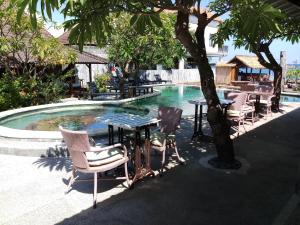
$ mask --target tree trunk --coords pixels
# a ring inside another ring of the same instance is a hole
[[[217,158],[209,161],[213,166],[220,168],[240,168],[240,163],[235,160],[234,153],[233,143],[230,137],[230,125],[223,113],[218,96],[217,97],[216,87],[214,81],[214,75],[208,60],[206,52],[204,31],[207,24],[201,25],[198,17],[198,27],[195,34],[197,42],[195,41],[189,32],[188,28],[189,20],[189,14],[185,12],[179,11],[177,16],[176,29],[176,36],[180,41],[184,45],[191,55],[197,62],[200,75],[202,91],[205,97],[208,107],[208,113],[207,118],[212,130],[217,153]]]
[[[273,70],[274,74],[274,83],[273,81],[274,89],[274,95],[275,97],[272,102],[272,110],[276,112],[280,111],[279,110],[280,98],[281,94],[281,90],[282,74],[282,67],[279,65],[275,67],[277,68]]]
[[[206,53],[205,47],[204,30],[196,33],[199,47],[199,53],[201,53],[196,56],[192,56],[197,59],[198,65],[198,69],[200,74],[201,84],[202,91],[204,95],[208,105],[208,110],[207,119],[211,127],[214,137],[214,142],[216,147],[218,158],[219,163],[231,165],[235,162],[233,143],[230,137],[230,125],[223,113],[218,96],[217,97],[216,87],[214,81],[214,75],[208,60]]]
[[[255,48],[254,47],[254,52],[257,56],[258,57],[258,61],[267,68],[273,71],[274,75],[274,79],[273,83],[274,89],[273,95],[274,93],[275,98],[272,99],[272,111],[278,112],[279,110],[279,105],[281,93],[281,86],[283,71],[282,66],[279,64],[277,62],[271,53],[270,48],[269,50],[269,45],[260,45],[259,44],[260,48],[255,50]],[[266,56],[268,60],[269,61],[265,60],[265,59],[261,53],[262,51]],[[254,44],[251,45],[254,46]]]

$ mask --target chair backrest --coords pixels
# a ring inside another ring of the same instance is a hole
[[[233,100],[234,102],[229,108],[229,110],[241,111],[243,108],[243,107],[246,103],[247,98],[247,94],[246,92],[242,92],[238,93],[236,92],[232,92],[227,94],[227,99]]]
[[[274,90],[273,86],[267,85],[258,85],[255,89],[255,91],[263,92],[270,93],[272,94]]]
[[[161,74],[155,74],[154,76],[156,81],[162,81],[162,79],[160,75]]]
[[[269,96],[270,96],[273,95],[274,89],[274,87],[269,85],[258,85],[255,90],[255,91],[262,92],[270,94],[271,95],[267,96],[268,95],[263,95],[262,94],[261,99],[266,100],[270,97]]]
[[[97,93],[97,86],[95,82],[88,82],[89,90],[90,93]]]
[[[175,107],[159,107],[158,114],[158,119],[161,119],[160,124],[160,128],[161,132],[169,134],[171,133],[175,133],[175,132],[180,124],[181,117],[182,113],[183,110]]]
[[[86,152],[90,150],[90,146],[89,139],[88,135],[86,131],[73,131],[62,128],[64,127],[59,126],[59,128],[66,144],[68,149],[74,166],[83,169],[87,169],[89,166],[85,153]]]

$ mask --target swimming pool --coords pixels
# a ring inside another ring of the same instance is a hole
[[[98,116],[110,114],[127,113],[143,115],[149,114],[153,116],[157,116],[157,110],[159,106],[168,106],[177,107],[183,109],[183,116],[187,116],[194,115],[194,106],[188,102],[190,100],[199,99],[204,97],[200,88],[196,86],[163,86],[154,88],[160,92],[160,95],[133,101],[128,103],[117,105],[89,105],[71,106],[51,107],[40,110],[29,111],[22,113],[13,114],[0,120],[0,126],[21,130],[44,131],[58,131],[58,124],[67,124],[68,127],[72,129],[86,129],[90,131],[95,130],[106,129],[106,125],[95,122],[95,118]],[[282,96],[281,100],[284,102],[300,102],[300,98],[291,96]],[[224,99],[224,93],[229,90],[218,89],[217,93],[220,99]]]
[[[200,87],[194,86],[169,86],[167,87],[156,87],[155,89],[161,92],[161,95],[149,98],[143,99],[128,103],[129,105],[137,107],[144,107],[148,108],[151,113],[157,114],[156,110],[157,110],[159,106],[168,106],[177,107],[183,109],[183,115],[186,116],[190,115],[194,115],[194,106],[187,101],[197,99],[204,98],[203,94]],[[280,97],[282,102],[300,102],[300,97],[292,96],[284,96]],[[224,93],[231,91],[227,89],[217,89],[217,93],[220,99],[224,99]]]
[[[4,126],[9,128],[25,130],[42,131],[57,131],[60,124],[64,125],[73,130],[78,130],[82,129],[91,130],[107,129],[107,125],[102,124],[95,121],[96,116],[102,116],[110,114],[115,114],[116,116],[120,113],[128,113],[133,114],[144,115],[148,114],[148,110],[145,108],[139,108],[132,106],[123,106],[123,107],[108,105],[103,105],[87,106],[81,105],[83,106],[71,106],[57,107],[34,111],[32,112],[28,112],[10,116],[0,121],[0,126]]]

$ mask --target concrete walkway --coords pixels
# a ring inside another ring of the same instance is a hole
[[[163,177],[149,178],[137,184],[133,190],[127,190],[120,182],[99,182],[97,210],[92,208],[92,183],[78,183],[68,195],[64,194],[71,164],[68,159],[60,158],[41,158],[0,155],[0,224],[28,224],[32,225],[39,224],[101,224],[105,225],[122,224],[142,224],[157,225],[161,224],[234,225],[299,225],[300,211],[296,185],[300,177],[299,167],[300,159],[300,107],[254,129],[241,136],[234,141],[237,156],[246,161],[250,168],[243,173],[222,172],[203,167],[198,161],[203,158],[215,154],[214,146],[203,142],[191,142],[190,138],[192,134],[192,121],[184,120],[178,136],[180,151],[182,155],[187,161],[187,166],[173,165]],[[154,160],[158,161],[159,157],[153,156]]]

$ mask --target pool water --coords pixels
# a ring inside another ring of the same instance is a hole
[[[167,87],[160,87],[154,88],[161,92],[161,95],[149,98],[138,100],[128,104],[132,106],[145,107],[149,109],[151,113],[157,114],[158,107],[162,106],[166,106],[177,107],[183,109],[183,115],[185,116],[190,115],[194,115],[194,106],[187,101],[197,99],[204,98],[203,94],[200,88],[195,86],[169,86]],[[224,90],[218,89],[217,93],[220,99],[224,99]]]
[[[148,114],[148,111],[144,108],[142,109],[130,107],[106,106],[74,106],[72,107],[67,107],[53,108],[34,112],[30,113],[26,113],[12,116],[0,121],[0,126],[3,126],[16,129],[32,130],[43,131],[57,131],[60,124],[69,128],[70,129],[75,130],[88,129],[86,130],[101,129],[106,129],[108,126],[95,121],[96,117],[105,115],[110,114],[114,114],[117,116],[118,113],[129,113],[133,114],[144,115]]]
[[[96,116],[111,114],[126,113],[142,115],[146,115],[149,114],[153,116],[157,116],[157,110],[159,106],[168,106],[177,107],[183,109],[183,116],[194,115],[194,106],[187,101],[204,98],[203,94],[200,88],[195,86],[167,86],[165,87],[156,87],[155,89],[159,90],[161,94],[157,96],[138,100],[119,106],[106,105],[94,106],[63,106],[65,107],[47,109],[33,112],[28,112],[11,116],[0,121],[0,126],[3,126],[11,128],[44,131],[57,131],[59,123],[67,126],[71,129],[77,130],[84,129],[90,130],[107,129],[108,126],[95,121]],[[291,96],[281,96],[281,102],[300,102],[300,98]],[[224,99],[224,94],[225,90],[218,89],[217,93],[220,99]]]
[[[157,110],[159,106],[168,106],[177,107],[183,109],[183,115],[185,116],[190,115],[194,115],[194,106],[187,101],[197,99],[204,98],[203,94],[200,87],[192,86],[169,86],[167,87],[158,87],[154,88],[161,92],[161,95],[149,98],[138,100],[128,104],[132,106],[145,107],[149,109],[151,113],[157,114]],[[292,96],[282,96],[281,99],[282,102],[300,102],[300,98]],[[220,99],[224,99],[224,93],[230,91],[230,90],[217,89],[217,94]]]

